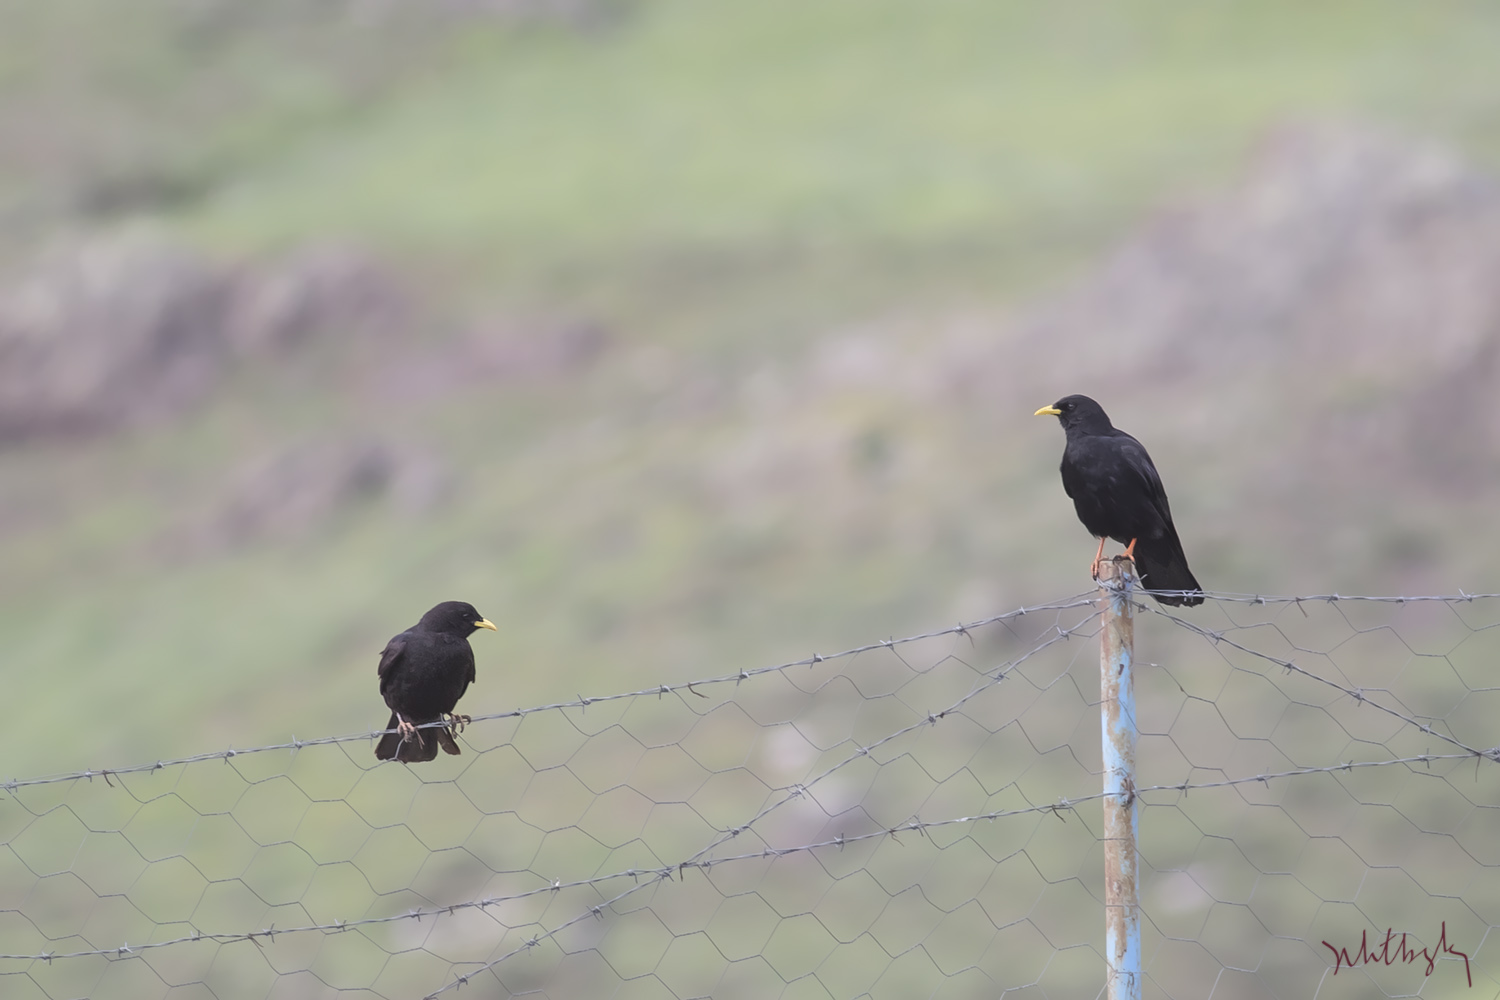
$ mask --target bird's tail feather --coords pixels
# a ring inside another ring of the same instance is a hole
[[[1152,546],[1138,544],[1134,553],[1137,569],[1145,590],[1163,592],[1180,591],[1188,593],[1152,593],[1156,600],[1164,605],[1181,606],[1195,606],[1202,603],[1201,588],[1190,570],[1180,545],[1173,537]]]

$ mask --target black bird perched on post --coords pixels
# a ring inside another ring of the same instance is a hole
[[[1091,570],[1096,580],[1106,538],[1112,538],[1127,546],[1125,554],[1134,559],[1142,584],[1161,604],[1194,606],[1202,603],[1201,588],[1190,571],[1172,519],[1168,500],[1156,468],[1143,446],[1133,436],[1114,428],[1100,404],[1085,395],[1070,395],[1035,411],[1035,415],[1057,415],[1067,437],[1060,471],[1066,494],[1073,499],[1079,520],[1100,542]]]
[[[451,733],[469,721],[469,717],[452,714],[457,702],[476,677],[474,654],[467,638],[480,628],[495,630],[495,626],[483,617],[469,603],[452,601],[438,604],[421,617],[416,625],[390,639],[382,653],[378,668],[381,695],[392,712],[386,728],[395,731],[386,733],[375,748],[376,758],[408,762],[429,761],[436,757],[439,746],[450,755],[461,753]],[[447,725],[419,731],[416,726],[446,720]]]

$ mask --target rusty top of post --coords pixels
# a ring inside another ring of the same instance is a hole
[[[1135,572],[1133,561],[1122,554],[1101,561],[1099,565],[1099,574],[1098,581],[1101,586],[1106,586],[1112,589],[1123,586],[1132,587],[1138,585],[1138,578]]]

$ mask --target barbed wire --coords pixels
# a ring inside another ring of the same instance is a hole
[[[1187,620],[1179,614],[1167,611],[1160,607],[1150,607],[1137,603],[1137,610],[1152,612],[1185,630],[1206,639],[1215,644],[1223,644],[1337,691],[1358,703],[1368,705],[1426,734],[1448,743],[1464,751],[1466,756],[1483,757],[1500,760],[1500,748],[1474,748],[1453,737],[1436,731],[1431,725],[1375,701],[1370,695],[1378,689],[1365,689],[1348,687],[1303,667],[1292,660],[1267,654],[1229,638],[1227,631],[1216,631]],[[1346,597],[1330,600],[1348,600]],[[1389,604],[1389,599],[1379,599]]]
[[[1453,594],[1415,595],[1343,595],[1336,593],[1305,595],[1273,595],[1223,591],[1201,591],[1202,595],[1208,600],[1217,603],[1238,603],[1254,605],[1268,605],[1333,604],[1341,601],[1386,604],[1434,603],[1451,604],[1500,599],[1500,592],[1468,593],[1460,590]],[[1189,593],[1163,591],[1162,593]]]
[[[817,843],[785,848],[773,848],[704,861],[688,860],[673,866],[648,872],[631,871],[608,876],[609,881],[629,876],[638,882],[604,903],[590,907],[589,911],[533,937],[522,946],[453,978],[447,985],[424,996],[423,1000],[429,1000],[467,984],[472,977],[495,967],[550,938],[590,916],[597,917],[606,909],[644,887],[638,878],[649,875],[657,881],[666,881],[691,869],[706,870],[729,863],[777,858],[831,848],[842,849],[853,844],[879,839],[895,841],[900,833],[925,834],[932,830],[1039,813],[1051,813],[1059,817],[1083,804],[1104,799],[1109,793],[1099,792],[1049,804],[931,821],[911,820],[890,829],[834,838]],[[1274,779],[1316,774],[1329,774],[1356,769],[1404,764],[1427,763],[1437,760],[1470,759],[1473,755],[1466,753],[1447,755],[1420,755],[1416,757],[1378,761],[1349,762],[1324,767],[1308,768],[1208,782],[1138,788],[1136,795],[1165,791],[1184,793],[1194,790],[1229,787],[1252,783],[1266,783]],[[440,908],[429,913],[435,916],[449,911]],[[485,905],[474,902],[463,906]]]
[[[789,848],[765,848],[759,851],[702,860],[717,847],[747,831],[772,811],[802,796],[813,785],[884,744],[935,723],[978,693],[978,688],[948,708],[889,735],[870,747],[864,747],[807,783],[787,790],[784,796],[754,815],[744,826],[729,829],[686,861],[657,872],[657,879],[670,879],[673,870],[706,869],[728,862],[774,858],[835,847],[839,849],[864,840],[895,839],[900,832],[922,833],[945,827],[1049,811],[1059,817],[1083,803],[1103,799],[1106,793],[1100,792],[1046,804],[963,817],[929,821],[914,819],[890,828]],[[1184,796],[1190,791],[1229,787],[1253,783],[1268,784],[1271,780],[1316,774],[1332,774],[1381,766],[1427,764],[1443,760],[1500,759],[1497,749],[1480,750],[1433,731],[1430,726],[1388,707],[1368,701],[1365,691],[1347,687],[1285,659],[1263,654],[1227,637],[1227,630],[1212,631],[1154,605],[1137,604],[1137,610],[1151,610],[1204,639],[1225,644],[1345,694],[1357,703],[1368,703],[1422,732],[1445,740],[1464,751],[1457,754],[1425,754],[1374,761],[1347,761],[1333,765],[1299,768],[1209,781],[1138,787],[1134,793],[1143,796],[1168,790]],[[1348,597],[1328,595],[1311,598],[1270,598],[1260,595],[1228,595],[1228,601],[1257,605],[1286,604],[1300,607],[1303,602],[1366,601],[1385,604],[1449,601],[1441,596],[1397,597]],[[452,978],[448,985],[425,996],[429,1000],[468,983],[472,977],[493,968],[586,918],[582,913],[526,941],[523,945]],[[1010,666],[1082,630],[1063,629],[992,675],[992,684],[1002,680]],[[610,906],[643,887],[635,884],[604,904]],[[1457,599],[1467,603],[1495,595],[1460,595]],[[597,916],[600,910],[596,906],[588,912]]]
[[[813,654],[802,659],[675,683],[665,683],[642,689],[595,696],[584,696],[505,712],[475,715],[469,720],[475,723],[501,720],[628,699],[656,697],[730,683],[736,684],[762,675],[849,658],[864,653],[906,645],[934,638],[966,635],[971,631],[1048,611],[1061,611],[1093,605],[1098,597],[1090,592],[1053,602],[1029,606],[979,620],[898,638],[876,641],[828,654]],[[134,773],[151,772],[184,765],[278,751],[297,751],[305,748],[375,740],[394,731],[385,729],[307,739],[294,738],[284,742],[240,748],[231,747],[188,756],[107,768],[94,768],[26,778],[11,778],[0,782],[0,789],[7,792],[30,786],[89,780]],[[1394,604],[1429,602],[1460,603],[1500,599],[1500,593],[1468,594],[1460,590],[1454,595],[1317,595],[1283,596],[1204,591],[1205,598],[1215,602],[1260,605],[1332,604],[1340,601]],[[1136,611],[1157,614],[1188,630],[1219,642],[1224,635],[1199,626],[1157,605],[1133,601]],[[1359,699],[1359,693],[1302,670],[1294,663],[1267,656],[1267,660],[1287,669],[1303,673]],[[421,724],[418,729],[446,726],[444,721]],[[1243,651],[1258,655],[1243,646],[1235,646]],[[1404,719],[1420,728],[1420,723]]]
[[[198,932],[162,941],[67,952],[22,954],[0,953],[0,960],[43,961],[90,957],[120,958],[151,950],[204,941],[230,943],[312,932],[339,933],[363,927],[440,917],[468,909],[481,909],[570,889],[595,886],[626,879],[639,883],[644,877],[665,880],[692,870],[704,871],[730,863],[781,857],[832,848],[841,849],[856,843],[943,828],[1035,814],[1052,814],[1060,817],[1084,804],[1105,799],[1111,793],[1097,792],[1048,803],[966,816],[929,820],[912,819],[888,829],[831,838],[817,842],[700,860],[693,858],[653,869],[627,869],[585,879],[555,882],[550,885],[507,895],[487,897],[385,916],[281,928],[270,927],[248,932]],[[1310,767],[1210,781],[1146,786],[1135,789],[1141,797],[1160,792],[1186,793],[1316,774],[1334,774],[1360,769],[1472,759],[1472,753],[1454,754],[1425,754],[1412,757],[1365,761],[1348,761],[1320,767]],[[740,831],[724,831],[730,839]]]
[[[1072,654],[1059,661],[1050,651],[1063,647],[1070,639],[1097,636],[1097,594],[1078,595],[931,632],[868,643],[836,653],[817,655],[774,666],[756,667],[692,681],[559,702],[472,718],[474,725],[502,720],[539,721],[551,716],[567,719],[572,732],[563,743],[578,750],[560,749],[536,763],[524,756],[522,771],[538,779],[565,775],[589,788],[588,795],[601,802],[623,787],[662,808],[685,806],[690,827],[700,830],[701,839],[684,828],[684,836],[637,833],[624,847],[636,844],[646,854],[657,854],[650,842],[683,843],[653,864],[600,865],[593,875],[549,878],[540,873],[551,865],[558,875],[566,875],[569,855],[541,864],[535,858],[516,867],[481,862],[481,873],[487,870],[496,878],[523,874],[542,883],[533,887],[448,896],[451,902],[410,906],[393,912],[359,915],[357,911],[333,920],[303,920],[278,928],[275,921],[251,924],[256,929],[206,932],[194,925],[195,910],[171,919],[147,916],[142,904],[131,900],[128,888],[123,895],[157,931],[183,925],[190,929],[174,934],[158,934],[154,940],[140,940],[137,944],[9,951],[0,954],[0,962],[51,968],[68,961],[103,960],[110,963],[178,951],[186,945],[207,942],[215,946],[251,942],[264,948],[284,938],[301,938],[312,934],[333,938],[353,930],[365,935],[388,955],[410,954],[411,945],[378,944],[367,932],[379,928],[418,925],[429,918],[433,926],[466,913],[483,913],[496,923],[495,949],[487,957],[449,957],[445,984],[424,995],[433,998],[472,982],[476,975],[503,974],[499,970],[546,943],[557,945],[558,962],[581,952],[602,956],[607,966],[611,960],[602,952],[605,929],[565,944],[564,937],[602,922],[606,914],[622,919],[641,912],[639,907],[627,909],[624,903],[637,894],[675,880],[685,887],[685,879],[690,871],[705,874],[749,868],[758,862],[775,863],[799,857],[836,857],[859,845],[864,851],[888,843],[905,844],[901,835],[912,834],[930,841],[934,833],[950,830],[959,838],[939,846],[939,852],[970,842],[985,854],[994,835],[1007,845],[1013,823],[1026,817],[1054,816],[1065,823],[1082,806],[1105,797],[1103,792],[1078,788],[1064,796],[1032,796],[1015,775],[982,782],[976,775],[986,775],[996,760],[989,746],[1029,748],[1028,762],[1022,765],[1019,774],[1033,773],[1028,768],[1036,767],[1034,782],[1055,786],[1060,775],[1069,782],[1095,775],[1097,789],[1098,764],[1081,760],[1075,734],[1047,734],[1056,722],[1076,717],[1068,712],[1058,715],[1056,705],[1069,705],[1083,710],[1075,716],[1084,720],[1091,705],[1098,708],[1085,679],[1094,668],[1094,652],[1086,644],[1072,646]],[[1226,656],[1230,674],[1245,672],[1270,683],[1269,690],[1287,706],[1281,710],[1283,720],[1288,712],[1320,711],[1332,725],[1328,728],[1352,745],[1385,751],[1368,755],[1340,753],[1335,762],[1290,767],[1226,768],[1197,761],[1198,754],[1185,748],[1198,745],[1201,726],[1183,722],[1180,716],[1161,732],[1174,746],[1181,741],[1184,749],[1173,749],[1191,773],[1185,780],[1141,785],[1133,790],[1145,805],[1169,809],[1207,837],[1215,816],[1187,809],[1190,794],[1258,784],[1269,788],[1272,784],[1322,774],[1337,779],[1357,808],[1376,805],[1385,797],[1344,784],[1339,775],[1384,772],[1394,767],[1443,778],[1442,788],[1452,788],[1452,766],[1473,759],[1476,769],[1484,762],[1500,762],[1500,749],[1472,738],[1492,731],[1487,722],[1490,702],[1479,703],[1460,718],[1444,720],[1448,729],[1460,724],[1477,727],[1470,734],[1440,731],[1434,723],[1440,720],[1401,704],[1402,696],[1389,683],[1369,687],[1326,675],[1305,665],[1310,657],[1331,657],[1340,647],[1334,639],[1318,640],[1317,636],[1339,630],[1359,636],[1390,629],[1394,634],[1394,625],[1361,628],[1345,616],[1338,621],[1311,623],[1313,638],[1297,637],[1295,630],[1258,619],[1250,624],[1229,621],[1222,629],[1190,620],[1181,613],[1142,603],[1137,609],[1165,619],[1174,626],[1172,633],[1220,652],[1225,650],[1248,657],[1250,662],[1277,667],[1285,674],[1313,684],[1339,696],[1326,705],[1293,697],[1275,686],[1271,676],[1231,662]],[[381,735],[380,731],[201,754],[167,761],[15,780],[0,785],[11,795],[5,801],[21,806],[13,821],[0,812],[0,849],[11,852],[40,887],[53,877],[45,864],[37,871],[12,843],[29,822],[52,816],[58,808],[77,815],[87,838],[111,835],[111,827],[87,823],[79,810],[88,804],[71,805],[66,798],[34,808],[21,801],[54,786],[60,791],[85,788],[100,776],[111,788],[127,779],[175,768],[185,776],[189,767],[208,762],[287,750],[296,760],[301,750],[371,740]],[[692,742],[693,726],[673,729],[670,724],[659,739],[649,736],[657,731],[660,709],[651,709],[654,714],[630,723],[633,704],[660,703],[669,693],[687,708],[686,719],[707,719],[710,715],[727,721],[746,718],[749,732],[794,733],[812,748],[814,759],[830,758],[808,769],[799,781],[776,783],[766,779],[776,772],[774,765],[733,763],[734,755],[704,763],[694,755],[709,752]],[[511,759],[502,755],[518,739],[536,740],[536,733],[518,729],[507,739],[480,748],[473,762],[465,757],[456,776],[436,779],[420,775],[421,770],[354,761],[356,775],[416,775],[418,782],[407,818],[389,822],[370,814],[370,806],[356,803],[350,811],[376,834],[381,830],[405,830],[414,836],[418,854],[424,851],[433,859],[452,847],[427,847],[415,824],[420,816],[414,798],[431,784],[454,788],[477,817],[513,817],[521,828],[539,831],[536,840],[540,845],[568,830],[598,839],[598,831],[581,825],[579,820],[552,822],[543,816],[528,821],[522,814],[536,808],[523,800],[498,804],[477,798],[464,784],[471,769],[483,765],[487,770],[473,774],[498,774],[490,763]],[[641,745],[678,749],[707,778],[728,782],[724,792],[658,791],[655,781],[628,777],[617,781],[613,771],[578,757],[591,743],[618,731]],[[1455,605],[1500,601],[1500,594],[1369,597],[1329,596],[1267,597],[1262,595],[1207,594],[1211,606],[1302,608],[1304,616],[1313,605],[1336,607],[1343,603],[1398,607],[1404,604]],[[975,643],[975,633],[997,625],[1008,642],[1019,642],[1019,649],[988,667],[972,664],[950,645],[925,661],[909,660],[907,649],[923,649],[922,643],[965,639]],[[862,708],[875,708],[863,735],[856,725],[847,725],[845,734],[814,740],[799,729],[799,712],[825,711],[818,705],[852,703],[857,718]],[[192,867],[205,866],[201,875],[209,887],[238,883],[248,886],[248,867],[239,875],[211,877],[201,855],[168,850],[159,860],[125,836],[126,825],[119,825],[120,834],[147,866],[180,859]],[[335,870],[348,862],[325,859],[317,848],[298,846],[298,836],[261,838],[252,836],[252,858],[282,844],[300,850],[314,870]],[[916,808],[904,806],[902,796],[883,792],[852,796],[850,790],[866,779],[850,777],[854,772],[899,775],[891,781],[908,783]],[[950,786],[972,787],[970,794],[1018,797],[1022,801],[976,811],[943,808],[957,802],[939,794]],[[762,687],[747,682],[788,678],[788,685],[776,689],[795,694],[801,709],[794,705],[768,715],[763,709],[764,695],[754,693]],[[1374,733],[1360,731],[1338,701],[1356,709],[1367,704],[1400,727]],[[234,817],[239,803],[215,809],[188,801],[198,793],[176,786],[166,794],[186,804],[202,818],[227,817],[243,829],[248,822]],[[888,660],[876,661],[874,676],[882,676],[883,686],[872,684],[868,691],[849,680],[852,663],[861,656],[874,655]],[[1294,655],[1276,655],[1236,632],[1272,625],[1279,640],[1293,650]],[[1463,637],[1452,648],[1487,634],[1500,635],[1500,616],[1476,625],[1459,618]],[[580,728],[564,710],[586,710],[592,707],[612,706],[613,713],[592,728]],[[1455,752],[1435,753],[1419,746],[1396,752],[1401,731],[1451,746]],[[551,914],[551,903],[542,906],[540,913],[519,914],[518,905],[570,897],[582,891],[593,898],[563,905],[563,912]],[[1271,728],[1271,736],[1235,737],[1234,742],[1251,747],[1269,744],[1284,757],[1287,752],[1276,743],[1298,742],[1298,737],[1276,735],[1279,730]],[[302,789],[290,770],[269,773],[270,778],[285,776],[293,788],[312,802],[348,802],[351,791],[315,796]],[[1487,770],[1479,793],[1462,797],[1484,816],[1500,808],[1486,803],[1496,773]],[[1462,705],[1476,695],[1500,694],[1500,689],[1467,682],[1457,673],[1461,692],[1447,697]],[[1025,854],[1045,855],[1059,849],[1050,843],[1053,837],[1032,833],[1017,850]],[[4,892],[8,869],[0,862],[0,918],[9,912],[25,916],[21,905],[9,902],[16,894]],[[711,708],[698,706],[686,694],[707,698],[702,690],[728,685],[734,697],[716,702]],[[743,776],[765,797],[759,802],[737,803],[734,782]],[[1487,875],[1500,867],[1485,851],[1464,847],[1469,862]],[[36,918],[26,918],[34,931],[50,940],[89,942],[81,932],[50,934]],[[809,668],[824,672],[805,690],[788,676],[793,668]],[[375,903],[396,890],[382,890],[371,880],[369,861],[354,865],[374,894]],[[457,850],[472,857],[489,839],[478,840],[473,832],[457,842]],[[772,881],[757,889],[743,890],[759,901],[789,890]],[[1228,697],[1222,690],[1205,695],[1183,692],[1185,704],[1204,699],[1214,706]],[[684,975],[662,957],[648,974],[658,978]],[[759,845],[730,853],[718,853],[730,844],[758,837]],[[162,795],[139,795],[130,789],[131,799],[143,807],[161,800]],[[788,837],[811,822],[825,830],[811,837]],[[26,970],[0,973],[0,980],[6,975],[26,975],[46,996],[54,995]],[[441,956],[447,949],[429,944],[416,944],[416,953]],[[1198,880],[1191,866],[1156,865],[1158,871],[1187,873]],[[989,916],[987,925],[998,935],[1013,924]],[[1398,815],[1426,808],[1420,797],[1397,810]],[[430,892],[414,884],[401,891],[425,900]],[[880,813],[907,808],[904,820],[881,819]],[[1087,833],[1090,820],[1086,816],[1082,843],[1098,843],[1098,833]],[[880,946],[894,967],[905,954]],[[742,898],[740,892],[712,888],[726,901]],[[688,940],[700,932],[672,931],[672,941]],[[1248,805],[1268,804],[1286,813],[1294,799],[1279,804],[1247,801]],[[1414,684],[1418,694],[1431,694],[1429,678]],[[960,727],[941,742],[925,735]],[[847,875],[839,877],[824,866],[831,885],[842,885]],[[935,938],[921,946],[924,953],[942,950]],[[795,803],[813,803],[813,812],[791,810]],[[739,808],[739,818],[714,823],[714,817],[732,815]],[[1041,931],[1036,915],[1020,921]],[[895,667],[888,678],[881,675],[883,661]],[[251,788],[268,779],[242,778]],[[1316,872],[1298,876],[1299,881],[1316,881]],[[1062,770],[1044,763],[1051,759],[1063,760]],[[888,905],[900,898],[887,886]],[[1032,625],[1018,629],[1018,623],[1032,615]],[[1315,893],[1318,899],[1336,900],[1339,896]],[[997,690],[1012,692],[996,703]],[[981,834],[983,828],[1003,831],[997,835]],[[1050,621],[1036,621],[1038,613],[1052,616]],[[507,946],[507,935],[524,931]],[[857,867],[875,864],[868,855]],[[784,984],[789,973],[773,972]],[[1180,938],[1162,931],[1168,943]],[[109,894],[90,888],[100,900]],[[307,904],[294,909],[312,915]],[[1097,739],[1097,724],[1086,740]],[[1247,831],[1227,835],[1238,841]],[[958,683],[963,689],[941,694]],[[606,837],[599,846],[616,843]],[[1209,774],[1194,778],[1196,772],[1207,770]],[[1306,817],[1295,816],[1293,822],[1302,823]],[[1175,651],[1167,669],[1177,662]],[[537,746],[548,746],[546,735]],[[1171,640],[1171,632],[1156,638]],[[690,991],[678,995],[707,995]],[[375,995],[389,995],[368,987]],[[1325,760],[1336,755],[1326,750]],[[1198,647],[1181,647],[1192,653]]]
[[[846,659],[868,652],[894,648],[936,638],[967,635],[971,631],[1048,611],[1061,611],[1091,606],[1097,599],[1092,593],[1022,608],[980,620],[904,637],[877,641],[828,654],[814,654],[798,660],[671,684],[665,683],[642,689],[595,696],[586,696],[503,712],[470,716],[469,724],[488,722],[638,698],[659,697],[684,691],[699,695],[698,689],[738,683],[769,674]],[[10,792],[26,787],[88,780],[155,771],[186,765],[258,754],[354,742],[374,741],[393,731],[384,729],[303,740],[293,737],[291,741],[243,748],[229,748],[182,757],[108,768],[87,769],[29,778],[13,778],[0,782],[0,790]],[[448,726],[444,720],[418,725],[420,730]]]

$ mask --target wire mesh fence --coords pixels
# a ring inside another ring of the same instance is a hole
[[[435,997],[466,988],[488,997],[1097,997],[1104,984],[1097,597],[1090,593],[941,631],[694,681],[475,718],[462,737],[465,755],[414,766],[374,760],[371,734],[317,739],[124,768],[8,781],[0,790],[0,992],[6,997]],[[1500,982],[1500,754],[1500,596],[1266,598],[1219,594],[1188,613],[1142,604],[1136,622],[1143,995],[1155,997],[1496,996]]]

